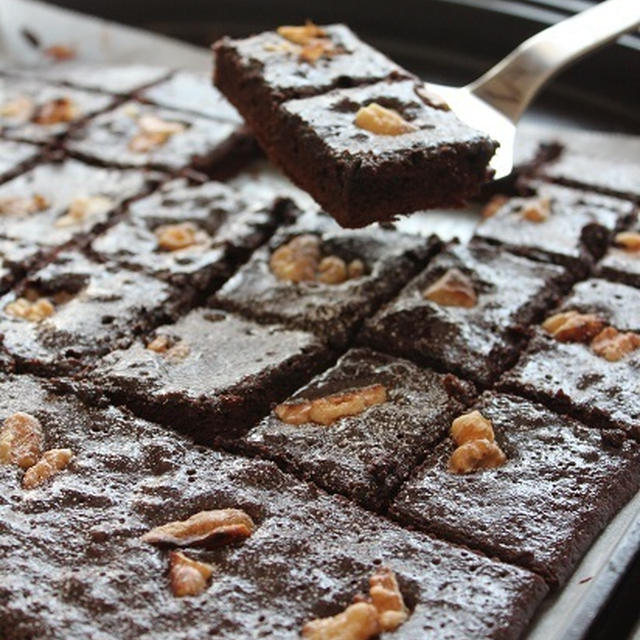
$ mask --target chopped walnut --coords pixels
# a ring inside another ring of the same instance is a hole
[[[457,447],[452,454],[449,460],[449,470],[453,473],[460,474],[467,473],[478,470],[499,467],[506,461],[506,457],[504,453],[496,443],[485,439],[478,439],[469,441]]]
[[[191,351],[190,346],[186,342],[181,340],[172,346],[165,352],[164,356],[166,360],[170,362],[175,363],[179,362],[183,360],[189,355]]]
[[[165,120],[153,114],[145,114],[138,119],[138,125],[141,131],[131,139],[128,146],[131,151],[144,153],[152,150],[157,147],[165,144],[171,136],[183,132],[186,128],[184,124]]]
[[[65,215],[61,216],[55,223],[57,227],[66,227],[81,223],[87,219],[104,214],[113,208],[115,203],[109,198],[102,196],[91,196],[87,197],[79,196],[73,199],[70,204]]]
[[[361,413],[367,408],[387,401],[387,390],[381,383],[354,390],[309,400],[280,404],[274,410],[279,419],[288,424],[298,425],[308,422],[312,422],[324,425],[330,425],[341,417],[352,416]]]
[[[561,342],[578,342],[587,343],[599,333],[605,326],[604,322],[598,318],[595,314],[582,314],[574,310],[553,314],[543,322],[542,326],[552,337]]]
[[[414,125],[407,121],[396,111],[384,107],[374,102],[365,107],[361,107],[356,114],[355,119],[356,126],[378,135],[399,135],[411,132],[417,129]]]
[[[30,120],[35,110],[35,105],[32,99],[24,95],[20,95],[4,103],[0,107],[0,116],[8,118],[14,119],[20,122],[26,122]]]
[[[155,229],[155,233],[158,243],[159,248],[166,251],[175,251],[187,248],[200,243],[203,241],[203,233],[192,223],[187,222],[178,224],[164,225],[160,226]]]
[[[218,509],[220,510],[203,511],[196,514],[184,521],[174,521],[153,529],[140,538],[144,541],[153,544],[179,546],[201,546],[205,547],[233,542],[251,536],[255,526],[250,516],[240,509]]]
[[[359,602],[349,606],[342,612],[332,617],[315,619],[305,624],[302,630],[302,637],[308,640],[368,640],[377,636],[382,630],[378,617],[378,611],[372,604],[365,602]]]
[[[339,284],[347,280],[348,276],[347,266],[343,260],[336,256],[327,256],[322,259],[318,266],[318,270],[317,280],[326,284]]]
[[[640,347],[640,334],[629,332],[622,333],[612,327],[606,327],[594,337],[591,343],[592,350],[599,356],[611,362],[619,361],[627,355]]]
[[[33,466],[41,455],[44,436],[40,422],[33,416],[27,413],[18,412],[11,415],[4,420],[0,434],[0,464],[15,464],[24,469]]]
[[[547,197],[540,197],[526,200],[522,205],[520,212],[522,218],[532,222],[541,223],[546,221],[549,217],[551,213],[551,200]]]
[[[44,54],[48,57],[58,62],[70,60],[76,57],[76,50],[72,47],[68,45],[63,45],[59,44],[57,45],[53,45],[48,47],[44,50]]]
[[[169,569],[170,584],[173,595],[177,597],[193,596],[198,595],[204,591],[208,581],[212,576],[214,569],[212,565],[194,560],[189,558],[179,551],[172,551],[169,555],[170,571]]]
[[[388,568],[384,567],[377,571],[369,580],[371,601],[377,611],[380,625],[383,631],[392,631],[405,622],[408,617],[408,610],[405,604],[394,573]]]
[[[320,260],[320,241],[317,236],[310,234],[304,234],[294,238],[274,251],[270,259],[270,269],[278,279],[294,282],[313,281],[315,276]]]
[[[73,457],[73,452],[69,449],[52,449],[44,453],[38,462],[29,468],[25,473],[22,483],[23,488],[27,489],[31,489],[43,483],[67,466]]]
[[[452,306],[470,308],[474,306],[477,302],[477,296],[471,279],[457,268],[451,268],[437,280],[430,285],[423,293],[424,298],[445,306]]]
[[[347,273],[349,279],[355,279],[361,277],[365,274],[365,266],[362,260],[354,259],[347,265]]]
[[[293,43],[300,45],[306,45],[310,44],[315,40],[319,38],[325,38],[326,34],[325,30],[308,20],[304,26],[282,26],[278,27],[277,32],[279,35]]]
[[[416,93],[428,104],[434,108],[446,111],[450,111],[450,108],[446,101],[437,93],[429,88],[428,85],[422,85],[416,89]]]
[[[32,118],[33,122],[40,125],[50,125],[71,122],[79,117],[80,111],[78,107],[73,100],[68,97],[60,97],[44,103],[37,108]]]
[[[0,214],[23,216],[42,211],[48,208],[50,204],[46,198],[38,194],[28,197],[22,197],[12,196],[0,199]]]
[[[461,445],[472,440],[484,439],[493,442],[495,438],[491,421],[484,417],[477,409],[469,413],[461,415],[452,422],[450,433],[456,445]]]
[[[31,303],[27,298],[20,297],[6,305],[5,310],[6,314],[13,317],[27,320],[33,322],[40,322],[50,316],[55,312],[55,306],[46,298],[40,298]]]
[[[615,244],[629,252],[640,252],[640,232],[636,231],[628,231],[616,234],[615,239]]]
[[[146,348],[157,353],[166,353],[171,345],[171,340],[169,336],[162,334],[156,337],[150,342],[148,343]]]
[[[486,219],[492,217],[507,203],[509,199],[507,196],[496,194],[489,200],[483,208],[481,212],[482,217]]]

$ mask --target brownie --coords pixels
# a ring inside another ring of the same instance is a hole
[[[41,151],[40,147],[28,143],[10,140],[0,140],[0,182],[4,182],[19,173],[36,160]]]
[[[491,216],[483,220],[477,227],[475,238],[502,246],[513,252],[536,260],[549,261],[567,266],[579,277],[585,277],[593,263],[602,256],[615,231],[628,225],[634,214],[634,207],[632,203],[619,199],[541,182],[532,182],[528,184],[530,195],[510,199]],[[531,210],[541,209],[546,219],[528,219]]]
[[[391,229],[343,230],[326,214],[315,209],[306,210],[293,224],[281,228],[266,246],[256,251],[249,261],[230,279],[216,295],[213,304],[242,314],[262,322],[281,322],[289,326],[314,332],[334,345],[344,345],[361,321],[373,313],[378,306],[393,296],[403,284],[411,278],[441,243],[433,236],[426,238],[400,233]],[[312,269],[303,280],[290,280],[274,270],[274,256],[293,241],[308,236],[317,239],[319,254]],[[338,279],[334,282],[322,281],[318,262],[332,257],[339,258],[346,266],[360,260],[361,266],[360,275]]]
[[[192,114],[130,101],[111,111],[100,115],[73,131],[65,144],[69,152],[80,157],[106,165],[125,167],[147,167],[172,172],[191,167],[207,174],[223,174],[233,168],[246,156],[252,155],[254,150],[250,137],[240,126],[228,120],[204,118]]]
[[[221,183],[211,182],[191,187],[183,179],[165,183],[159,191],[133,204],[127,217],[93,240],[90,248],[100,259],[110,261],[166,279],[182,287],[208,291],[218,287],[231,276],[239,261],[243,260],[270,235],[288,204],[280,200],[261,203],[257,200],[252,204],[240,193]]]
[[[8,571],[0,585],[0,623],[5,640],[97,636],[104,638],[239,638],[251,634],[294,640],[307,621],[341,612],[380,566],[389,566],[395,573],[411,615],[394,636],[410,639],[432,634],[444,640],[461,637],[511,639],[519,637],[546,590],[543,580],[530,572],[401,527],[280,472],[273,463],[250,460],[198,448],[180,437],[114,408],[85,408],[72,398],[48,394],[43,382],[24,376],[0,381],[1,418],[25,410],[41,420],[47,447],[69,447],[75,455],[69,466],[37,489],[25,490],[20,487],[21,471],[12,466],[0,466],[0,552]],[[172,595],[167,574],[169,550],[155,547],[139,539],[151,528],[207,509],[241,508],[255,521],[256,531],[243,541],[206,550],[187,548],[186,556],[216,565],[216,571],[203,594],[181,599]]]
[[[149,331],[153,327],[174,317],[188,301],[181,292],[177,292],[159,280],[109,264],[100,264],[91,261],[75,250],[59,253],[53,262],[34,272],[15,289],[0,298],[0,319],[1,349],[16,361],[19,368],[43,374],[72,372],[113,348],[128,346],[136,334]],[[38,314],[30,319],[19,311],[26,301],[37,306],[33,313]]]
[[[562,267],[537,263],[487,245],[462,246],[453,244],[440,254],[389,303],[367,322],[359,338],[361,343],[469,378],[483,385],[491,384],[501,372],[514,363],[527,335],[527,327],[555,302],[569,283],[569,275]],[[448,305],[425,297],[425,292],[452,273],[467,279],[475,301],[467,306]]]
[[[298,386],[320,371],[330,360],[331,354],[319,340],[309,333],[289,330],[277,325],[261,326],[217,310],[195,309],[174,324],[160,327],[125,349],[107,355],[92,374],[93,387],[106,392],[118,402],[125,403],[142,416],[167,424],[204,443],[229,442],[242,435],[268,411],[271,403],[283,400]],[[167,345],[156,348],[157,339],[166,340]]]
[[[106,94],[59,86],[30,79],[10,78],[0,78],[0,131],[3,137],[31,142],[50,142],[68,131],[71,124],[79,121],[110,106],[115,98]]]
[[[156,173],[137,170],[120,170],[95,167],[70,159],[59,162],[49,162],[38,165],[0,186],[0,207],[2,211],[0,218],[0,237],[46,246],[57,246],[69,242],[73,237],[85,236],[91,232],[102,228],[125,201],[146,193],[161,177]]]
[[[432,100],[422,94],[424,87],[412,79],[400,81],[382,81],[362,87],[335,90],[318,96],[286,101],[270,114],[267,107],[260,110],[247,107],[231,93],[226,94],[244,117],[269,157],[300,187],[305,190],[344,227],[360,227],[421,209],[459,206],[478,192],[490,175],[487,165],[497,145],[485,135],[461,122],[452,111],[433,105]],[[391,109],[404,128],[391,135],[364,126],[358,117],[373,103],[385,109]]]
[[[142,91],[138,95],[139,99],[165,107],[196,113],[201,116],[229,120],[241,125],[242,119],[236,110],[216,88],[212,86],[210,74],[185,71],[176,71],[169,78]]]
[[[631,286],[640,287],[640,251],[625,247],[615,242],[609,248],[596,268],[596,272],[600,277],[615,281],[621,282]],[[630,231],[640,234],[640,218],[636,218],[636,220]]]
[[[250,451],[270,458],[330,491],[344,494],[369,508],[380,510],[422,457],[447,431],[451,421],[473,398],[473,386],[454,377],[419,368],[409,362],[366,349],[352,349],[345,354],[334,367],[311,381],[285,402],[285,406],[357,391],[375,385],[384,385],[387,401],[369,407],[363,412],[343,417],[327,425],[311,421],[297,425],[283,422],[274,412],[247,434],[246,443]]]
[[[429,453],[423,465],[402,488],[392,507],[393,516],[445,539],[460,542],[536,572],[552,586],[562,585],[593,540],[613,516],[636,492],[640,483],[640,446],[633,441],[604,442],[600,433],[564,416],[560,416],[537,404],[512,396],[487,392],[475,407],[493,424],[497,442],[508,458],[502,466],[462,475],[448,471],[448,460],[456,445],[448,438]]]
[[[621,429],[640,440],[640,405],[637,398],[640,381],[640,349],[635,349],[617,361],[610,361],[596,354],[587,342],[560,342],[539,326],[527,350],[514,368],[503,377],[499,384],[502,389],[520,394],[548,405],[554,410],[567,413],[583,420],[586,424],[606,429]],[[605,324],[623,332],[640,332],[640,296],[637,289],[620,284],[594,279],[579,284],[561,306],[560,311],[573,310],[597,315]]]

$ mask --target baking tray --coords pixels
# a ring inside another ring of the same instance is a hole
[[[469,81],[531,34],[567,15],[564,5],[577,10],[589,5],[578,0],[521,2],[499,0],[433,0],[426,2],[384,3],[368,2],[364,16],[362,2],[343,0],[337,10],[328,3],[314,5],[275,0],[268,3],[219,0],[205,5],[199,0],[182,0],[178,8],[172,1],[92,0],[91,9],[95,15],[108,16],[164,34],[160,35],[67,11],[51,4],[87,8],[82,0],[69,0],[46,4],[28,0],[0,0],[0,64],[43,64],[41,49],[54,44],[72,44],[82,61],[155,64],[197,70],[210,69],[211,58],[204,46],[223,33],[242,35],[278,24],[312,17],[319,22],[342,20],[351,24],[384,51],[426,78],[454,83]],[[560,138],[584,152],[598,157],[614,138],[619,160],[640,163],[640,136],[619,136],[612,133],[640,134],[640,93],[632,70],[640,67],[640,37],[629,36],[557,78],[526,117],[520,134],[545,139]],[[570,640],[623,637],[620,631],[637,612],[637,586],[628,567],[640,557],[640,493],[624,507],[593,544],[562,591],[546,599],[532,623],[527,636],[529,640]],[[477,220],[477,212],[436,211],[404,218],[400,226],[406,230],[426,234],[434,232],[446,239],[456,236],[468,239]],[[202,46],[180,42],[167,36],[179,37]],[[612,625],[610,610],[620,611]],[[37,36],[39,47],[25,33]],[[295,197],[305,198],[291,187]]]

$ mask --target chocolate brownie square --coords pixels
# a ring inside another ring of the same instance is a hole
[[[228,120],[241,125],[243,121],[236,110],[218,90],[212,86],[210,74],[185,71],[176,71],[167,79],[138,93],[138,98],[164,107],[197,113],[198,115],[218,119]]]
[[[66,251],[57,255],[53,262],[33,273],[14,290],[0,298],[0,348],[15,360],[19,368],[45,375],[72,372],[113,348],[128,346],[136,335],[176,316],[178,311],[188,300],[161,281],[135,272],[124,270],[112,264],[101,264],[90,261],[79,252]]]
[[[341,612],[361,589],[368,589],[367,579],[383,565],[393,570],[410,614],[395,636],[411,638],[435,635],[444,640],[464,637],[509,640],[519,637],[546,591],[545,583],[533,573],[401,527],[280,472],[273,463],[240,458],[200,448],[173,433],[114,408],[87,408],[72,397],[51,394],[42,381],[23,376],[0,379],[0,419],[25,411],[40,420],[46,447],[70,448],[73,458],[68,466],[34,489],[21,488],[23,472],[15,466],[0,465],[0,553],[10,570],[0,584],[0,623],[6,640],[30,638],[83,637],[90,634],[127,640],[161,635],[177,639],[212,637],[229,640],[252,635],[294,640],[308,621]],[[156,547],[140,539],[153,527],[215,509],[238,509],[252,519],[253,531],[248,537],[207,549],[184,548],[186,557],[216,565],[215,575],[203,584],[201,593],[182,598],[173,594],[167,570],[171,548]]]
[[[191,312],[172,325],[161,326],[124,350],[115,351],[104,358],[92,375],[93,383],[121,403],[125,403],[142,416],[167,424],[206,444],[230,441],[245,433],[268,411],[271,403],[280,401],[329,363],[332,355],[322,343],[310,333],[288,330],[280,326],[262,326],[216,310],[198,309]]]
[[[640,219],[637,218],[635,224],[630,230],[615,235],[613,245],[609,247],[606,253],[596,268],[596,274],[603,278],[624,283],[631,286],[640,287]]]
[[[363,319],[369,316],[382,303],[392,297],[403,284],[421,267],[440,244],[434,236],[427,238],[400,233],[394,230],[377,228],[359,231],[342,230],[326,213],[311,209],[302,214],[292,225],[281,228],[266,246],[256,251],[249,261],[224,286],[215,297],[214,304],[264,322],[280,322],[292,327],[314,332],[335,345],[343,345]]]
[[[475,238],[502,246],[513,252],[536,260],[549,261],[569,267],[579,277],[586,276],[593,263],[602,256],[615,231],[628,225],[634,214],[634,207],[631,202],[556,185],[539,182],[528,183],[530,194],[524,197],[511,198],[477,226]]]
[[[567,271],[562,267],[537,263],[487,245],[462,246],[454,244],[434,258],[425,270],[410,282],[395,299],[386,305],[371,319],[367,321],[359,339],[361,343],[469,378],[483,385],[490,385],[501,372],[514,363],[527,335],[529,324],[539,318],[560,296],[571,281]]]
[[[10,140],[0,140],[0,182],[3,182],[13,177],[35,161],[41,153],[41,148],[32,144]]]
[[[68,132],[71,125],[80,121],[88,116],[108,108],[113,102],[113,96],[26,79],[0,77],[0,131],[3,137],[18,140],[48,143]]]
[[[474,388],[451,375],[444,375],[420,368],[410,362],[364,349],[352,349],[345,354],[332,369],[315,378],[278,407],[248,434],[245,442],[250,451],[270,458],[330,491],[341,493],[372,509],[380,510],[421,458],[447,431],[451,421],[472,400]],[[300,412],[308,407],[321,414],[299,419]],[[371,406],[361,399],[368,399],[371,391],[376,395]]]
[[[65,244],[74,238],[84,237],[92,232],[102,229],[124,202],[136,196],[145,194],[161,178],[157,173],[134,170],[120,170],[95,167],[70,159],[40,164],[0,186],[0,237],[43,246],[57,246]]]
[[[235,123],[227,120],[216,120],[133,101],[129,101],[75,129],[65,143],[69,152],[83,158],[106,165],[125,167],[149,167],[174,173],[180,170],[192,167],[206,174],[225,173],[238,165],[245,157],[253,154],[253,145],[247,133]]]
[[[183,287],[205,291],[217,288],[231,276],[239,262],[247,258],[251,251],[264,242],[274,229],[287,205],[286,201],[277,199],[270,202],[254,201],[251,205],[241,192],[232,189],[221,183],[213,182],[192,186],[182,179],[166,183],[160,190],[145,198],[137,201],[130,207],[128,216],[94,239],[91,245],[91,251],[102,260],[116,262],[134,270],[141,270]]]
[[[573,415],[590,425],[606,429],[621,429],[640,440],[640,406],[637,395],[640,382],[640,290],[623,285],[594,279],[579,284],[561,306],[559,313],[565,315],[548,314],[552,319],[536,330],[536,334],[518,363],[500,382],[500,387],[548,405],[555,410]],[[571,312],[588,315],[572,316]],[[567,324],[560,326],[563,319]]]
[[[570,418],[558,415],[539,405],[514,396],[486,393],[475,407],[493,426],[497,443],[507,456],[503,466],[461,474],[451,473],[448,462],[455,448],[452,439],[446,439],[433,450],[411,480],[402,488],[391,509],[395,517],[445,539],[465,544],[538,573],[552,586],[562,585],[593,540],[618,510],[634,495],[640,484],[640,446],[632,441],[605,442],[598,431],[584,426]]]

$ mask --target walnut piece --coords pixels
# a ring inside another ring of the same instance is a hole
[[[169,563],[170,567],[169,572],[170,584],[173,595],[177,597],[193,596],[198,595],[205,590],[208,581],[212,576],[214,569],[212,565],[194,560],[189,558],[179,551],[171,551],[169,555]]]
[[[509,200],[508,196],[497,194],[491,198],[483,208],[481,212],[482,217],[486,219],[494,216]]]
[[[303,45],[307,45],[319,38],[323,38],[327,35],[325,30],[308,20],[304,26],[281,26],[277,28],[277,33],[284,38],[296,44]]]
[[[42,211],[48,208],[50,204],[46,198],[38,194],[28,197],[20,197],[12,196],[0,199],[0,214],[22,216]]]
[[[175,363],[179,362],[183,360],[189,355],[191,351],[190,347],[188,343],[182,340],[180,340],[174,344],[174,345],[167,349],[164,355],[165,359],[170,362]]]
[[[157,353],[163,354],[167,352],[171,345],[171,338],[166,335],[162,334],[155,337],[152,341],[148,343],[146,348]]]
[[[611,362],[615,362],[620,360],[627,355],[640,347],[640,334],[632,332],[627,332],[623,333],[612,327],[606,327],[594,337],[591,343],[591,349],[599,356]]]
[[[250,516],[241,509],[219,509],[200,512],[183,521],[174,521],[154,528],[142,536],[141,540],[152,544],[176,546],[197,546],[206,547],[229,543],[249,537],[254,530],[255,526]]]
[[[369,581],[371,602],[377,610],[380,626],[383,631],[392,631],[405,622],[408,617],[408,610],[405,604],[394,573],[388,567],[383,567],[371,576]]]
[[[451,268],[442,276],[428,287],[423,293],[423,297],[444,306],[452,306],[470,308],[476,305],[477,301],[477,296],[471,279],[457,268]]]
[[[366,106],[359,109],[355,117],[355,124],[359,127],[378,135],[399,135],[411,132],[417,129],[414,125],[404,119],[397,111],[383,107],[377,103],[373,102]]]
[[[162,225],[156,228],[154,232],[157,239],[159,248],[166,251],[177,251],[198,244],[199,239],[198,228],[192,223],[186,222],[184,223],[166,225]]]
[[[49,479],[67,466],[73,457],[73,452],[69,449],[53,449],[45,452],[37,463],[27,469],[23,478],[22,483],[23,488],[28,489],[35,488]]]
[[[17,120],[22,123],[30,120],[35,110],[35,105],[32,99],[24,95],[20,95],[4,103],[0,107],[0,116]]]
[[[449,105],[441,96],[426,85],[422,85],[416,89],[416,93],[428,104],[432,107],[438,109],[445,111],[449,111],[450,109]]]
[[[48,47],[44,50],[44,54],[48,57],[58,62],[70,60],[76,57],[76,50],[72,47],[68,45],[57,44]]]
[[[473,440],[484,439],[493,442],[495,438],[491,421],[484,417],[477,409],[471,412],[461,415],[452,422],[450,433],[453,440],[459,446],[469,441]]]
[[[61,216],[55,223],[57,227],[65,227],[72,226],[92,217],[101,215],[111,210],[115,204],[112,199],[102,196],[91,196],[87,197],[79,196],[73,199],[70,204],[65,215]]]
[[[542,326],[552,337],[561,342],[576,342],[587,343],[604,329],[605,323],[594,314],[583,314],[573,310],[553,314],[543,322]]]
[[[615,237],[615,244],[629,252],[640,252],[640,232],[636,231],[619,232]]]
[[[347,266],[344,260],[336,256],[327,256],[322,259],[318,266],[318,270],[317,280],[326,284],[339,284],[347,280],[348,276]]]
[[[46,298],[40,298],[32,302],[24,297],[20,297],[6,305],[5,310],[6,314],[13,317],[27,320],[33,322],[40,322],[49,317],[55,312],[55,306]]]
[[[294,282],[313,281],[315,276],[320,260],[320,241],[317,236],[310,234],[304,234],[294,238],[274,251],[270,259],[270,269],[278,279]]]
[[[32,118],[33,122],[40,125],[50,125],[71,122],[79,117],[80,111],[78,107],[72,99],[68,97],[61,97],[49,101],[38,106]]]
[[[275,409],[275,414],[279,419],[288,424],[298,425],[309,422],[320,424],[327,426],[342,417],[357,415],[361,413],[367,408],[387,401],[387,390],[382,384],[376,384],[367,387],[314,399],[280,404]]]
[[[349,606],[342,612],[332,617],[312,620],[305,625],[302,630],[302,637],[308,640],[368,640],[377,636],[382,631],[378,616],[378,611],[372,604],[365,602],[359,602]]]
[[[186,129],[185,125],[179,122],[167,121],[153,114],[145,114],[138,119],[138,125],[141,131],[131,139],[128,146],[129,150],[136,152],[145,153],[165,144],[171,136],[182,132]]]
[[[539,223],[545,222],[549,217],[551,213],[551,200],[547,197],[540,197],[525,200],[521,207],[520,212],[522,218],[532,222]]]
[[[40,422],[33,416],[27,413],[16,412],[5,419],[0,432],[0,464],[14,464],[24,469],[33,466],[41,456],[44,436]]]
[[[452,454],[449,461],[449,469],[452,473],[461,474],[467,473],[478,470],[499,467],[506,461],[506,457],[504,453],[496,443],[485,439],[478,439],[469,441],[456,448]]]

